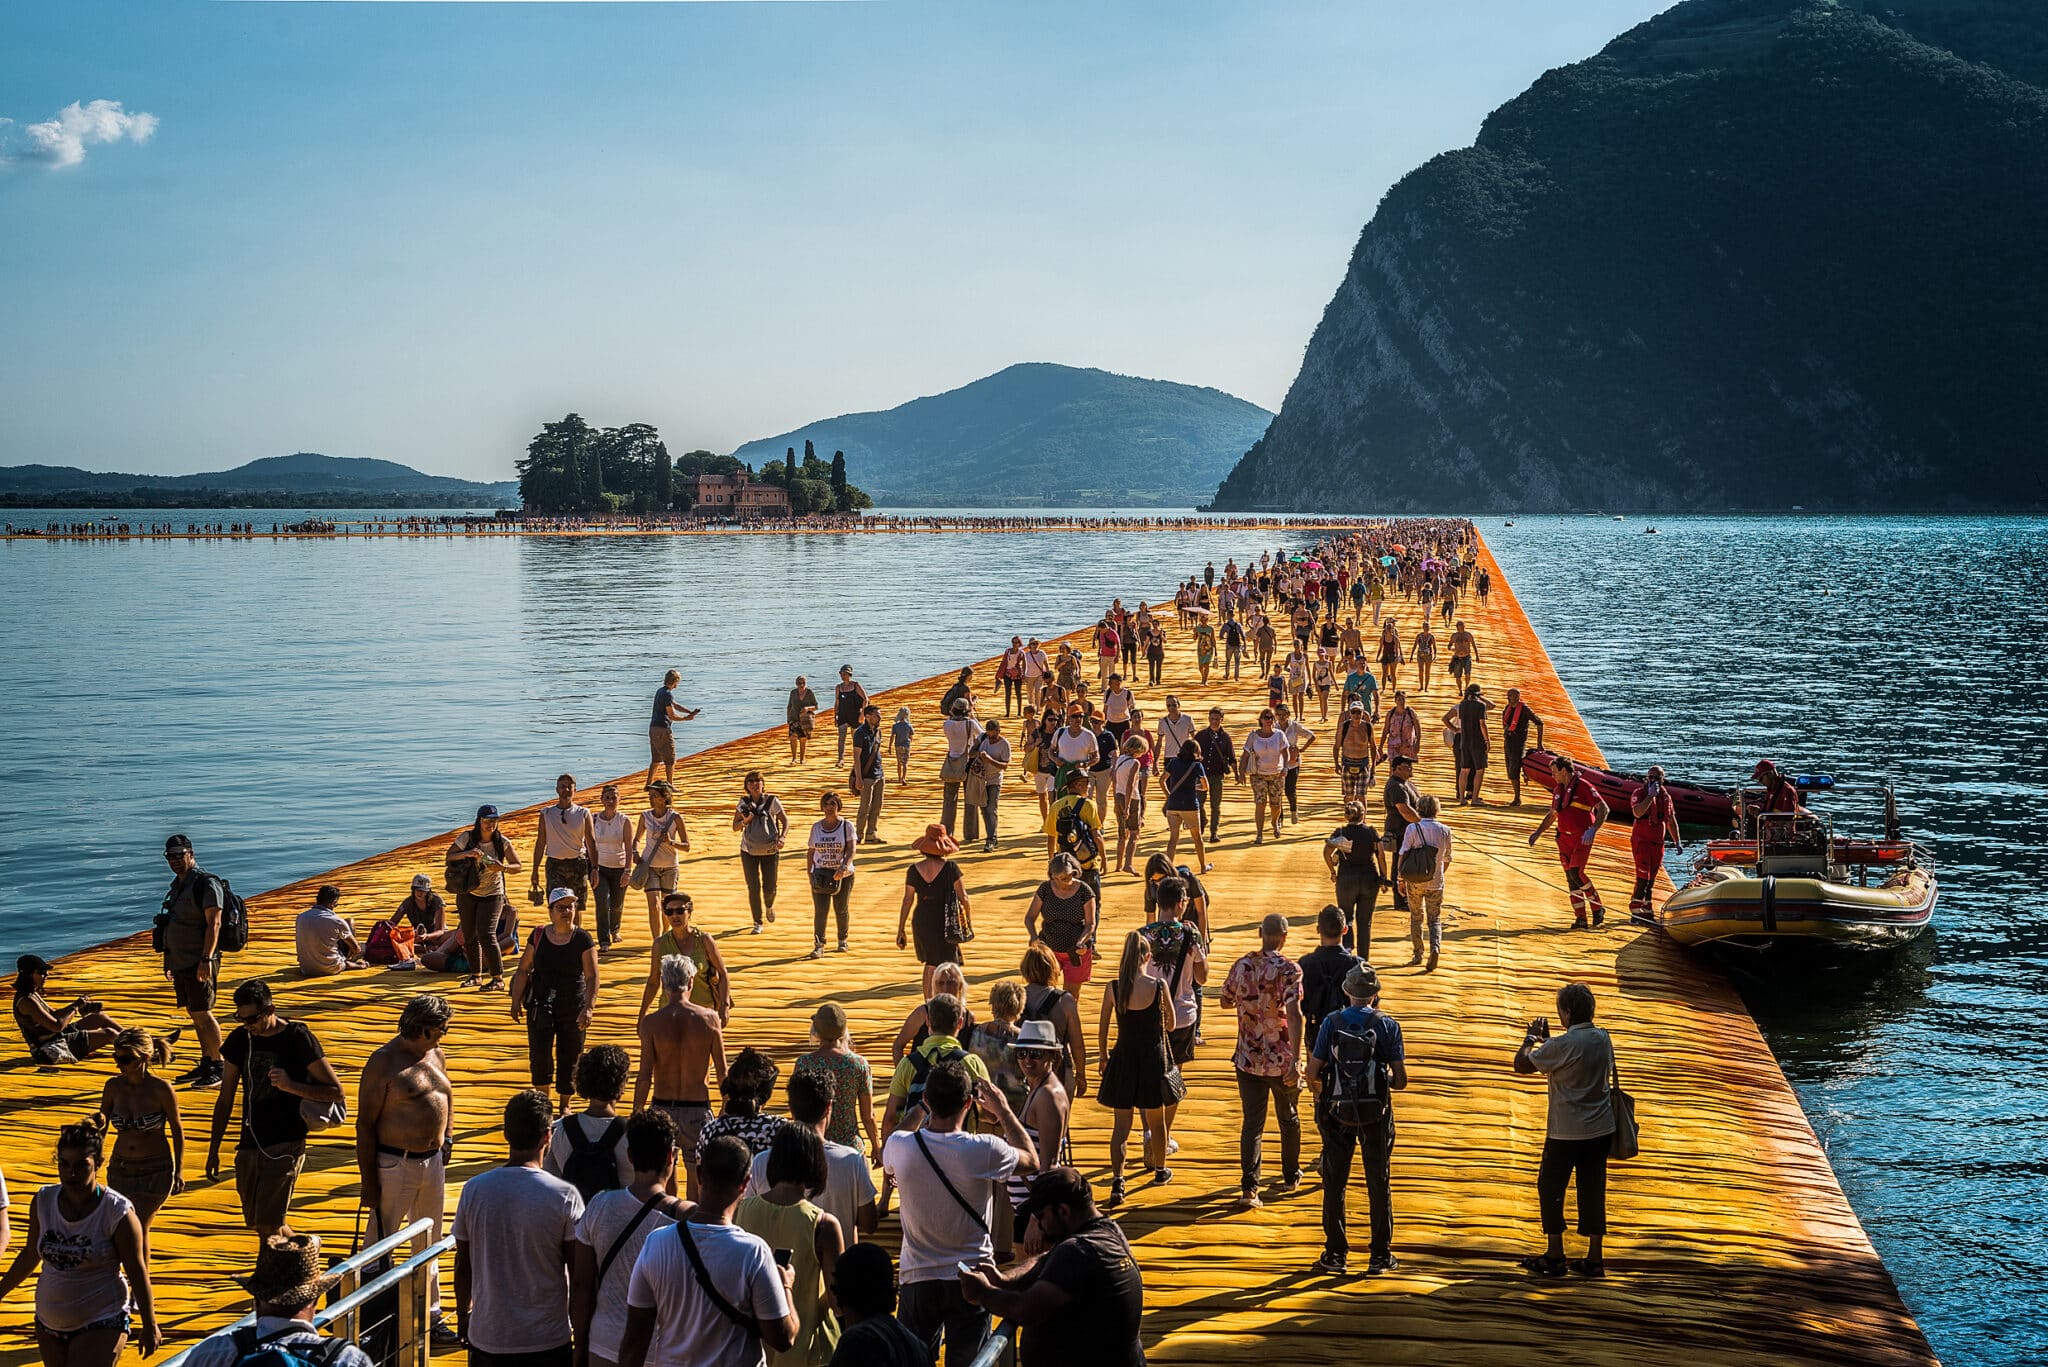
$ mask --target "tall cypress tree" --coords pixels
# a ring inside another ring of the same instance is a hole
[[[831,464],[830,483],[834,499],[835,510],[842,513],[850,510],[846,472],[846,463],[843,451],[835,451]]]

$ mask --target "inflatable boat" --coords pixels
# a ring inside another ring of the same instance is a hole
[[[1657,923],[1669,936],[1686,945],[1722,943],[1754,947],[1783,942],[1827,943],[1862,949],[1901,945],[1921,935],[1931,923],[1939,891],[1930,860],[1916,844],[1899,838],[1891,790],[1885,789],[1887,836],[1882,841],[1837,838],[1827,818],[1807,812],[1755,814],[1749,819],[1754,838],[1711,840],[1694,866],[1693,876],[1656,913]]]
[[[1667,778],[1664,785],[1673,800],[1676,817],[1681,826],[1722,835],[1735,830],[1735,796],[1732,789],[1714,789],[1706,786]],[[1632,803],[1643,790],[1646,780],[1640,775],[1609,770],[1574,760],[1578,772],[1588,779],[1613,811],[1613,817],[1624,829],[1629,823]],[[1547,791],[1554,791],[1553,752],[1535,748],[1524,755],[1522,775],[1525,780]]]

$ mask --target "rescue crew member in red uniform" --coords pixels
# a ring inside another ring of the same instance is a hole
[[[1764,785],[1765,791],[1760,811],[1770,813],[1799,813],[1805,810],[1800,801],[1796,782],[1782,771],[1774,760],[1759,760],[1753,770],[1752,782]]]
[[[1647,770],[1645,786],[1633,797],[1631,804],[1632,822],[1630,840],[1635,880],[1630,903],[1630,920],[1644,924],[1652,924],[1652,890],[1667,838],[1671,844],[1682,849],[1683,845],[1675,815],[1675,804],[1665,785],[1665,774],[1661,766],[1653,765]]]
[[[1555,823],[1558,854],[1568,887],[1576,929],[1603,924],[1605,913],[1604,904],[1584,870],[1598,834],[1610,814],[1610,809],[1591,782],[1578,774],[1572,761],[1560,755],[1552,761],[1555,778],[1553,798],[1546,816],[1529,838],[1531,848]]]

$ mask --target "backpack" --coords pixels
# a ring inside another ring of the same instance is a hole
[[[1081,799],[1068,799],[1055,821],[1056,842],[1060,850],[1071,853],[1085,866],[1094,862],[1100,851],[1099,837],[1095,829],[1080,813]]]
[[[373,926],[363,949],[363,957],[366,962],[380,964],[391,964],[411,961],[414,957],[415,932],[412,926],[396,924],[395,918],[391,921],[379,921]]]
[[[934,1067],[941,1063],[964,1061],[968,1056],[965,1050],[956,1046],[946,1048],[933,1054],[914,1047],[908,1056],[912,1066],[912,1076],[909,1083],[904,1113],[923,1106],[923,1097],[930,1073]]]
[[[624,1133],[624,1120],[613,1117],[596,1140],[587,1139],[585,1128],[572,1117],[565,1117],[560,1126],[571,1145],[571,1152],[562,1165],[561,1177],[577,1188],[586,1203],[599,1192],[620,1189],[615,1149]]]
[[[1382,1066],[1376,1057],[1377,1029],[1347,1030],[1340,1023],[1333,1028],[1329,1078],[1324,1095],[1327,1116],[1334,1124],[1354,1134],[1382,1122],[1389,1113],[1390,1103]]]
[[[231,1336],[237,1353],[233,1367],[330,1367],[351,1344],[347,1339],[322,1336],[317,1344],[281,1341],[305,1337],[311,1326],[295,1326],[260,1340],[256,1327],[251,1325],[234,1330]]]

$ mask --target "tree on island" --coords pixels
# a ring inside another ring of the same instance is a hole
[[[754,470],[734,457],[698,449],[672,459],[656,428],[644,422],[597,430],[573,412],[561,420],[545,424],[516,465],[523,506],[529,512],[548,514],[659,512],[694,507],[695,477],[706,474],[756,478]],[[836,452],[829,464],[817,458],[813,444],[807,441],[805,458],[799,466],[792,446],[785,461],[768,461],[757,478],[787,490],[795,513],[843,513],[874,506],[867,494],[846,482],[843,452]]]

